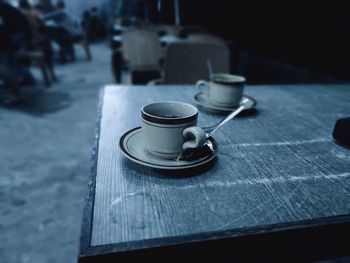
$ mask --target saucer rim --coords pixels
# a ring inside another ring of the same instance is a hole
[[[197,103],[202,106],[208,109],[218,111],[226,111],[224,112],[232,111],[238,108],[239,106],[239,105],[232,107],[227,107],[213,104],[207,99],[205,101],[205,103],[203,103],[197,98],[201,95],[206,95],[206,98],[207,98],[208,98],[208,94],[205,92],[200,92],[196,94],[195,94],[194,98]],[[247,98],[253,101],[255,101],[255,99],[250,96],[244,95],[243,94],[242,98]]]
[[[145,161],[136,157],[129,152],[124,145],[125,140],[128,136],[132,136],[132,132],[136,134],[136,131],[140,130],[141,133],[141,127],[136,127],[134,128],[127,131],[120,137],[119,142],[119,147],[125,157],[134,162],[147,167],[164,170],[182,170],[194,168],[199,167],[208,163],[214,159],[217,155],[218,151],[218,145],[215,139],[211,137],[210,139],[214,146],[214,153],[212,153],[207,156],[199,161],[197,160],[192,161],[188,161],[187,160],[188,164],[178,165],[170,165],[172,166],[157,164]],[[187,162],[183,160],[182,162]],[[167,161],[171,161],[173,160],[169,160]],[[155,159],[157,159],[156,156]]]

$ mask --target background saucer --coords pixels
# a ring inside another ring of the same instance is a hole
[[[202,92],[195,94],[194,98],[199,105],[211,110],[223,112],[229,112],[233,111],[238,108],[238,106],[232,107],[226,106],[222,106],[212,103],[209,98],[207,93],[203,92]],[[248,98],[246,99],[254,100],[254,99],[248,96],[244,95],[243,94],[243,98]]]

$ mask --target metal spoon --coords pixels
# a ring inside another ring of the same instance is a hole
[[[208,127],[203,127],[204,132],[205,130],[207,140],[203,146],[203,147],[192,149],[187,149],[180,155],[178,159],[189,160],[193,160],[206,156],[211,153],[214,153],[214,147],[210,139],[215,132],[220,128],[224,126],[225,124],[236,116],[241,112],[244,110],[252,109],[255,107],[256,103],[255,99],[244,97],[240,102],[239,107],[228,115],[218,123],[212,126]]]
[[[236,110],[232,112],[228,115],[222,120],[218,123],[212,126],[208,127],[203,127],[203,129],[206,133],[206,136],[207,138],[212,137],[212,136],[217,130],[223,126],[229,121],[239,114],[241,112],[244,110],[251,109],[256,105],[256,101],[254,99],[245,97],[240,101],[239,107]]]

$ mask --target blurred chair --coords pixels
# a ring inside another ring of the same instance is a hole
[[[178,33],[178,37],[182,38],[186,38],[190,35],[193,34],[204,34],[208,33],[208,29],[204,27],[200,26],[182,26]]]
[[[162,36],[169,35],[178,37],[179,35],[180,29],[181,31],[182,26],[176,25],[172,25],[160,24],[155,26],[155,30],[158,32],[159,36]]]
[[[209,73],[208,64],[209,62],[214,73],[230,73],[230,56],[228,46],[223,45],[208,43],[182,42],[170,44],[168,47],[165,60],[164,74],[162,79],[151,82],[149,84],[192,84],[200,79],[209,80]]]
[[[123,27],[133,27],[131,26],[137,27],[141,26],[142,22],[141,20],[136,17],[120,17],[116,19],[114,24]]]
[[[11,73],[6,69],[6,67],[0,64],[0,80],[4,82],[5,87],[9,89],[13,96],[12,102],[13,101],[19,101],[21,97],[20,91],[18,86],[17,83],[16,79],[13,78]]]
[[[85,52],[86,56],[86,59],[89,61],[93,60],[92,59],[92,55],[89,43],[86,38],[86,36],[84,36],[82,40],[79,43],[83,48]]]
[[[214,35],[202,33],[194,33],[196,34],[191,34],[187,37],[187,41],[192,42],[200,43],[215,44],[222,45],[226,45],[224,40],[221,38]]]
[[[154,30],[146,29],[136,29],[124,32],[122,36],[122,56],[124,61],[127,62],[129,68],[131,72],[132,79],[132,83],[137,84],[146,83],[150,80],[160,76],[161,50],[158,34]]]
[[[190,34],[186,39],[186,41],[190,42],[203,43],[213,44],[224,45],[228,47],[229,48],[230,58],[230,72],[238,72],[239,68],[240,54],[238,46],[235,42],[225,40],[217,36],[209,34],[201,33]]]
[[[43,52],[39,50],[37,51],[33,50],[35,51],[28,50],[30,51],[21,51],[16,54],[17,59],[21,64],[21,61],[27,61],[29,60],[31,64],[38,66],[41,71],[43,78],[45,86],[48,87],[50,86],[52,81],[56,80],[55,74],[49,68],[46,62],[45,56]],[[50,78],[50,75],[52,80],[51,82]]]

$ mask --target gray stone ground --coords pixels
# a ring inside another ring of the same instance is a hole
[[[76,261],[78,250],[84,200],[87,193],[91,153],[94,140],[95,125],[99,93],[99,89],[103,84],[112,82],[110,63],[110,49],[104,44],[97,44],[92,46],[93,62],[87,62],[80,46],[76,46],[77,56],[77,62],[70,64],[55,66],[59,81],[47,90],[43,87],[41,75],[36,70],[32,70],[37,80],[35,87],[25,87],[25,94],[27,103],[19,107],[7,108],[0,104],[0,262],[10,263],[15,262],[62,262],[67,263]],[[0,88],[0,101],[6,92]]]

